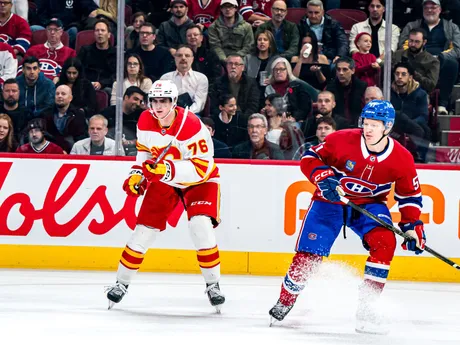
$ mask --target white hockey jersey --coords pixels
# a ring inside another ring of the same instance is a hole
[[[195,185],[210,181],[216,182],[219,178],[219,172],[214,160],[214,149],[212,139],[209,131],[195,114],[189,111],[184,119],[185,111],[182,107],[177,107],[175,111],[177,116],[169,128],[163,128],[160,124],[158,120],[153,117],[149,110],[144,111],[140,116],[137,126],[137,143],[136,145],[138,152],[136,161],[138,165],[142,165],[145,160],[154,158],[160,155],[168,144],[173,140],[172,144],[164,158],[171,166],[173,172],[172,179],[163,182],[171,186],[183,189]],[[182,127],[182,121],[185,121]],[[179,135],[175,138],[177,132]]]

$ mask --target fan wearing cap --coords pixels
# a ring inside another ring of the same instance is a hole
[[[40,118],[36,118],[29,121],[26,128],[27,130],[29,143],[23,145],[19,147],[16,151],[17,153],[21,153],[54,154],[67,154],[60,146],[48,141],[45,137],[46,129],[45,121]]]
[[[361,32],[356,36],[355,40],[355,44],[360,51],[353,54],[352,57],[356,64],[355,71],[355,75],[361,80],[366,82],[370,86],[376,86],[376,77],[378,74],[380,67],[376,60],[376,57],[370,53],[372,46],[372,35],[366,32]]]
[[[230,55],[238,55],[243,57],[249,54],[254,49],[254,35],[251,25],[244,20],[241,14],[238,13],[238,4],[236,0],[222,0],[220,8],[221,12],[219,18],[208,28],[209,42],[211,49],[215,51],[220,61],[225,62],[227,57]]]
[[[450,102],[450,96],[458,76],[460,53],[460,28],[450,20],[439,17],[442,10],[440,0],[423,0],[423,18],[409,23],[405,26],[401,34],[399,42],[400,48],[408,49],[409,38],[411,30],[415,28],[423,28],[427,34],[426,39],[425,50],[429,53],[438,58],[440,62],[440,72],[437,86],[440,90],[438,113],[444,115],[448,113]]]
[[[46,77],[50,79],[55,83],[58,83],[60,74],[65,61],[69,58],[76,57],[76,53],[74,49],[64,46],[61,40],[63,33],[63,24],[61,20],[57,18],[51,18],[48,22],[46,26],[47,41],[43,44],[32,45],[24,57],[33,56],[39,59],[41,73],[42,71]]]
[[[169,20],[160,24],[157,37],[157,41],[158,45],[168,48],[172,56],[174,56],[178,47],[183,44],[186,44],[186,32],[189,26],[193,25],[193,21],[187,16],[188,10],[188,4],[186,0],[172,0],[170,4],[170,11],[172,15]]]

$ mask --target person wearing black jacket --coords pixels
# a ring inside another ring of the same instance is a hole
[[[116,48],[110,45],[110,27],[108,23],[105,19],[100,19],[94,24],[95,43],[81,47],[78,56],[85,69],[86,78],[91,81],[96,90],[101,90],[105,88],[111,89],[112,86],[115,79],[116,69]]]
[[[348,56],[349,45],[347,37],[341,24],[330,16],[324,13],[323,3],[319,0],[310,0],[307,5],[307,15],[302,18],[299,24],[299,29],[300,39],[301,41],[308,31],[313,31],[316,35],[318,40],[322,45],[322,49],[321,54],[325,55],[330,61],[335,63],[336,58]],[[318,37],[318,32],[322,32],[322,36]]]

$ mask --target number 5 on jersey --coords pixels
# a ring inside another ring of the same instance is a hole
[[[207,153],[209,150],[205,139],[202,139],[197,142],[194,142],[188,145],[187,148],[192,151],[192,154],[195,155],[197,154],[198,150],[202,153]]]

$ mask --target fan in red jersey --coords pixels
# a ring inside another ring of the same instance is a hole
[[[137,126],[137,155],[136,162],[122,187],[128,195],[138,197],[145,194],[137,220],[137,225],[123,252],[118,268],[116,284],[108,289],[109,309],[123,298],[132,279],[139,268],[147,251],[159,234],[166,229],[167,220],[179,203],[183,203],[187,213],[191,238],[197,251],[198,263],[206,284],[206,292],[210,302],[218,311],[226,299],[219,288],[220,272],[220,259],[214,229],[219,223],[220,194],[219,171],[213,160],[214,153],[213,142],[208,130],[195,114],[177,106],[178,91],[176,85],[171,80],[158,80],[153,85],[148,96],[149,109],[141,113]]]
[[[23,145],[19,147],[16,151],[18,153],[50,154],[67,154],[60,146],[48,141],[45,137],[46,127],[44,120],[40,118],[36,118],[29,121],[27,125],[29,143]]]
[[[381,316],[376,307],[376,303],[385,285],[396,247],[396,239],[392,231],[340,202],[338,186],[344,191],[349,199],[386,222],[392,224],[391,215],[386,202],[392,183],[395,183],[395,198],[398,202],[401,215],[400,228],[413,239],[403,242],[403,249],[410,250],[418,254],[423,252],[426,240],[422,221],[419,220],[422,204],[420,185],[412,156],[402,145],[388,137],[395,120],[395,110],[389,101],[375,100],[368,103],[361,113],[359,129],[342,130],[329,134],[323,143],[315,146],[305,153],[301,161],[301,169],[304,174],[317,188],[303,222],[296,246],[296,253],[283,282],[279,300],[269,312],[272,318],[281,321],[291,310],[298,296],[325,256],[329,256],[331,248],[343,226],[349,227],[358,235],[369,254],[364,271],[364,281],[360,288],[358,308],[356,315],[356,331],[364,333],[386,333],[385,325],[381,324]]]

